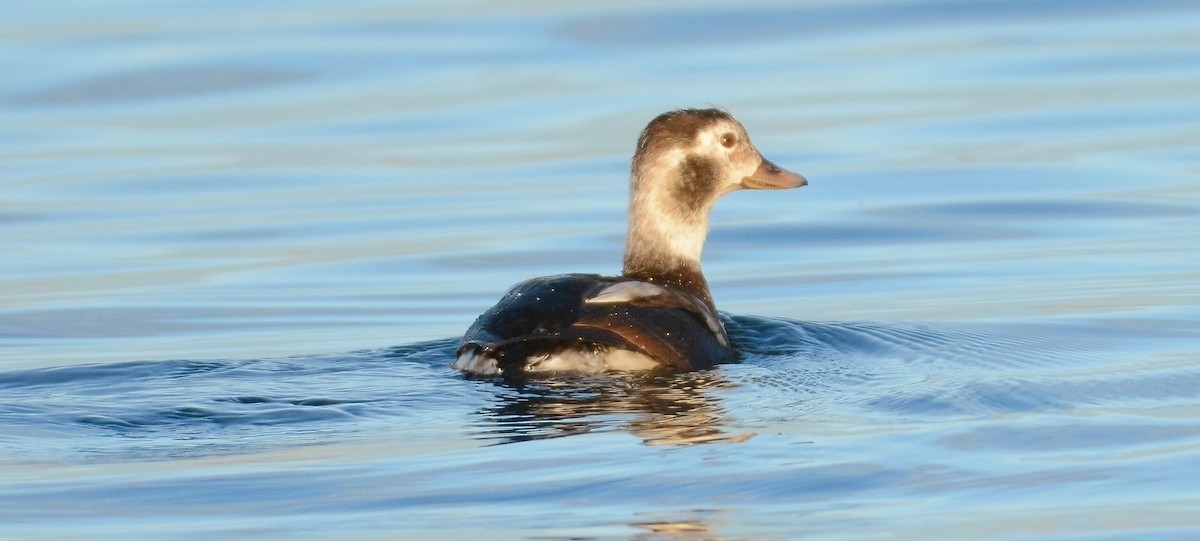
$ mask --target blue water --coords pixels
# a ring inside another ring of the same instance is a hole
[[[932,0],[923,2],[618,2],[609,4],[426,2],[10,2],[0,19],[0,361],[0,539],[966,539],[1179,540],[1200,538],[1200,97],[1200,8],[1194,2],[1133,0],[1014,2]],[[704,268],[744,362],[690,374],[565,379],[516,386],[465,379],[449,369],[455,338],[514,282],[541,274],[618,271],[623,241],[628,162],[638,130],[662,110],[710,104],[737,114],[765,156],[810,178],[801,191],[732,193],[715,210]]]

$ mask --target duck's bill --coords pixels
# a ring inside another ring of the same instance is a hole
[[[780,167],[764,158],[759,168],[751,175],[743,179],[742,186],[748,189],[787,189],[805,186],[808,182],[803,176]]]

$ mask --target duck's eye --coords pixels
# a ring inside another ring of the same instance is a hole
[[[730,133],[726,133],[721,136],[720,141],[721,145],[727,148],[731,148],[737,143],[737,138],[734,134]]]

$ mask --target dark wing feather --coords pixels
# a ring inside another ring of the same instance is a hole
[[[617,305],[589,307],[581,311],[580,319],[573,325],[577,328],[595,327],[604,329],[620,336],[632,349],[647,354],[665,364],[682,370],[710,368],[716,364],[733,361],[734,356],[724,337],[724,329],[718,337],[703,321],[703,316],[694,312],[691,307],[679,304],[667,305],[656,305],[632,302]]]
[[[664,294],[634,299],[627,302],[591,304],[584,301],[622,279],[582,273],[529,279],[515,286],[493,307],[480,316],[465,334],[460,353],[471,347],[489,351],[504,365],[520,366],[528,356],[571,348],[586,347],[595,349],[613,347],[640,352],[666,365],[681,369],[708,368],[718,363],[732,361],[734,357],[725,335],[717,319],[703,303],[682,293],[664,290]]]

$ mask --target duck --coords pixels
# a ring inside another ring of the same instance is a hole
[[[627,232],[621,275],[611,276],[579,273],[531,278],[514,286],[493,306],[481,314],[462,336],[452,367],[469,376],[508,378],[664,370],[686,371],[708,369],[738,358],[701,269],[701,256],[709,228],[709,213],[720,197],[739,190],[777,190],[804,187],[808,180],[767,160],[751,142],[743,125],[723,108],[669,110],[651,120],[638,137],[631,165]]]

